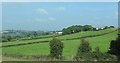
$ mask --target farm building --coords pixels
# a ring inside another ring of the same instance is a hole
[[[62,32],[60,31],[58,32],[55,33],[57,34],[62,34]]]
[[[105,28],[103,27],[99,28],[98,26],[96,29],[97,30],[103,30]]]

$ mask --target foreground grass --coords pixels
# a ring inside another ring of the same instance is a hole
[[[2,59],[2,61],[26,61],[28,60],[20,59],[16,58],[8,57],[3,56]]]
[[[23,55],[48,55],[50,50],[49,47],[49,43],[41,43],[37,44],[27,45],[15,47],[3,48],[3,52],[2,50],[3,54],[5,53],[8,54]],[[97,45],[98,47],[99,45],[101,52],[103,52],[103,53],[108,51],[110,45],[110,41],[115,39],[117,36],[117,31],[106,35],[95,37],[85,39],[88,40],[92,48],[92,51],[94,51],[94,49]],[[68,57],[66,58],[71,58],[71,57],[76,55],[77,49],[80,44],[80,39],[76,40],[66,40],[62,43],[64,43],[63,56]]]

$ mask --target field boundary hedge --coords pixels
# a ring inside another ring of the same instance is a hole
[[[6,54],[6,53],[2,54],[2,57],[7,57],[7,58],[16,58],[16,59],[21,59],[21,60],[23,59],[23,60],[35,60],[36,61],[37,60],[37,61],[61,61],[62,60],[62,61],[66,61],[67,60],[68,61],[68,58],[64,56],[62,57],[62,59],[55,59],[55,58],[53,59],[49,56],[49,54],[48,55],[16,55],[16,54]],[[115,59],[112,60],[108,60],[108,59],[111,59],[109,57],[106,57],[106,59],[103,58],[102,60],[97,60],[97,61],[117,61],[117,58],[112,55],[108,55],[111,56],[113,58],[114,57]],[[69,59],[69,60],[71,60],[71,61],[88,61],[88,60],[78,59],[78,60],[76,60],[74,57],[71,57],[71,59]],[[94,61],[94,59],[91,59],[89,61]],[[92,62],[92,63],[94,63]],[[96,60],[96,59],[95,60]]]
[[[9,54],[2,54],[3,57],[7,57],[20,59],[20,58],[25,60],[26,59],[32,60],[30,59],[37,60],[47,60],[51,58],[47,55],[21,55]]]

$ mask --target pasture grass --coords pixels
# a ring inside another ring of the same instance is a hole
[[[59,36],[56,38],[62,39],[66,39],[73,38],[82,37],[86,36],[95,35],[101,34],[109,32],[116,30],[115,28],[109,28],[111,29],[107,29],[98,31],[86,31],[82,32],[84,31],[77,33],[67,35]],[[11,42],[13,41],[9,42],[6,42],[2,43],[2,46],[8,45],[19,44],[23,43],[36,42],[40,41],[51,40],[52,38],[51,36],[50,38],[46,38],[36,39],[30,40],[26,40],[22,41],[24,40],[17,41]],[[46,36],[50,36],[52,35],[48,35]],[[1,43],[0,42],[0,44],[1,44]]]
[[[48,55],[50,50],[49,47],[49,43],[40,43],[38,44],[24,45],[23,46],[11,47],[3,48],[3,51],[1,52],[8,54],[24,55]],[[86,38],[86,40],[88,40],[92,48],[92,51],[94,51],[95,47],[98,46],[100,47],[101,52],[103,52],[104,53],[108,51],[110,45],[110,41],[116,39],[117,35],[117,31],[115,31],[115,32],[101,36],[95,37]],[[78,47],[79,46],[81,42],[80,39],[76,39],[78,40],[69,40],[61,41],[64,43],[63,56],[67,57],[71,57],[76,55]]]

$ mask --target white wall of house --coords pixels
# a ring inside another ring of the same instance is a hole
[[[62,34],[62,32],[55,32],[58,34]]]
[[[100,27],[102,28],[96,28],[96,30],[98,30],[102,29],[103,31],[104,27]]]

